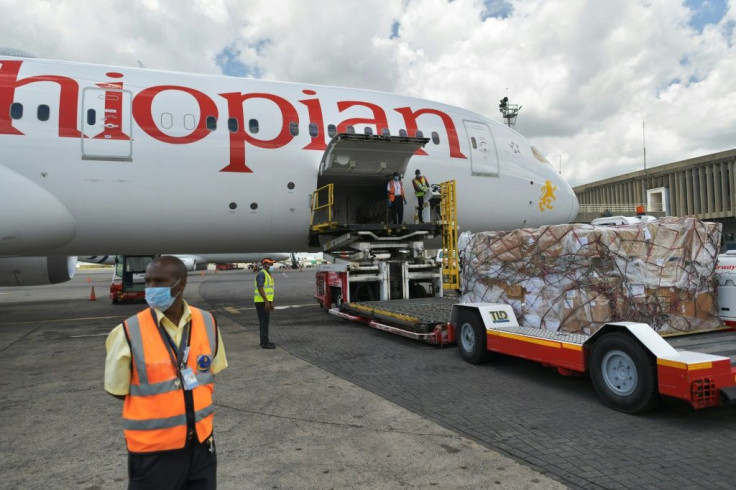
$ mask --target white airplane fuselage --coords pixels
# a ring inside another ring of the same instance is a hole
[[[418,129],[431,141],[410,159],[404,181],[410,209],[416,203],[410,182],[417,167],[433,183],[456,179],[458,219],[461,230],[507,229],[567,222],[577,215],[577,201],[571,188],[522,135],[503,125],[470,111],[430,101],[371,91],[217,76],[209,76],[0,56],[0,257],[167,253],[214,253],[306,250],[310,218],[310,197],[317,187],[320,162],[333,134],[348,132],[415,136]]]

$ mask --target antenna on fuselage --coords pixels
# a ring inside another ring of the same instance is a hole
[[[510,127],[514,126],[519,112],[522,106],[515,104],[510,104],[508,96],[504,96],[500,101],[499,105],[499,109],[506,123]]]

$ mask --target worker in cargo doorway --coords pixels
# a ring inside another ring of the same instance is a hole
[[[274,280],[270,274],[269,270],[275,261],[270,258],[264,258],[261,263],[261,269],[257,274],[255,280],[254,301],[259,322],[260,342],[261,349],[275,349],[275,344],[269,341],[269,328],[270,312],[274,310],[273,302],[274,298]]]
[[[426,193],[430,191],[430,186],[428,181],[426,177],[422,175],[420,170],[418,168],[415,172],[415,177],[412,182],[417,199],[418,207],[418,219],[419,223],[424,223],[424,218],[423,214],[424,208],[424,197]]]
[[[400,176],[397,172],[394,172],[391,180],[387,185],[388,201],[390,209],[391,220],[393,224],[403,224],[403,210],[404,206],[407,202]]]

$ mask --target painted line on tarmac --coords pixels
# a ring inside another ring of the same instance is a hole
[[[104,336],[108,336],[109,332],[105,332],[107,333],[88,334],[80,335],[75,335],[69,337],[71,338],[80,338],[87,337]]]
[[[243,311],[250,311],[255,310],[255,307],[250,307],[238,308],[227,306],[221,308],[221,309],[230,313],[237,314]],[[300,304],[292,305],[276,306],[274,310],[282,310],[286,309],[306,307],[313,306],[320,306],[316,303],[309,303],[307,304]]]
[[[13,322],[0,323],[0,327],[12,325],[35,324],[39,323],[54,322],[61,322],[84,321],[90,320],[109,319],[124,319],[130,316],[122,315],[117,315],[113,316],[84,317],[50,320],[36,320]]]

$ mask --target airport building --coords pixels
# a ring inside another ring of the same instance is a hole
[[[577,222],[589,222],[595,218],[609,214],[631,216],[635,215],[637,206],[643,205],[646,213],[655,216],[694,216],[702,220],[722,223],[724,239],[729,248],[736,248],[736,149],[726,151],[663,165],[579,186],[574,188],[580,204]]]

